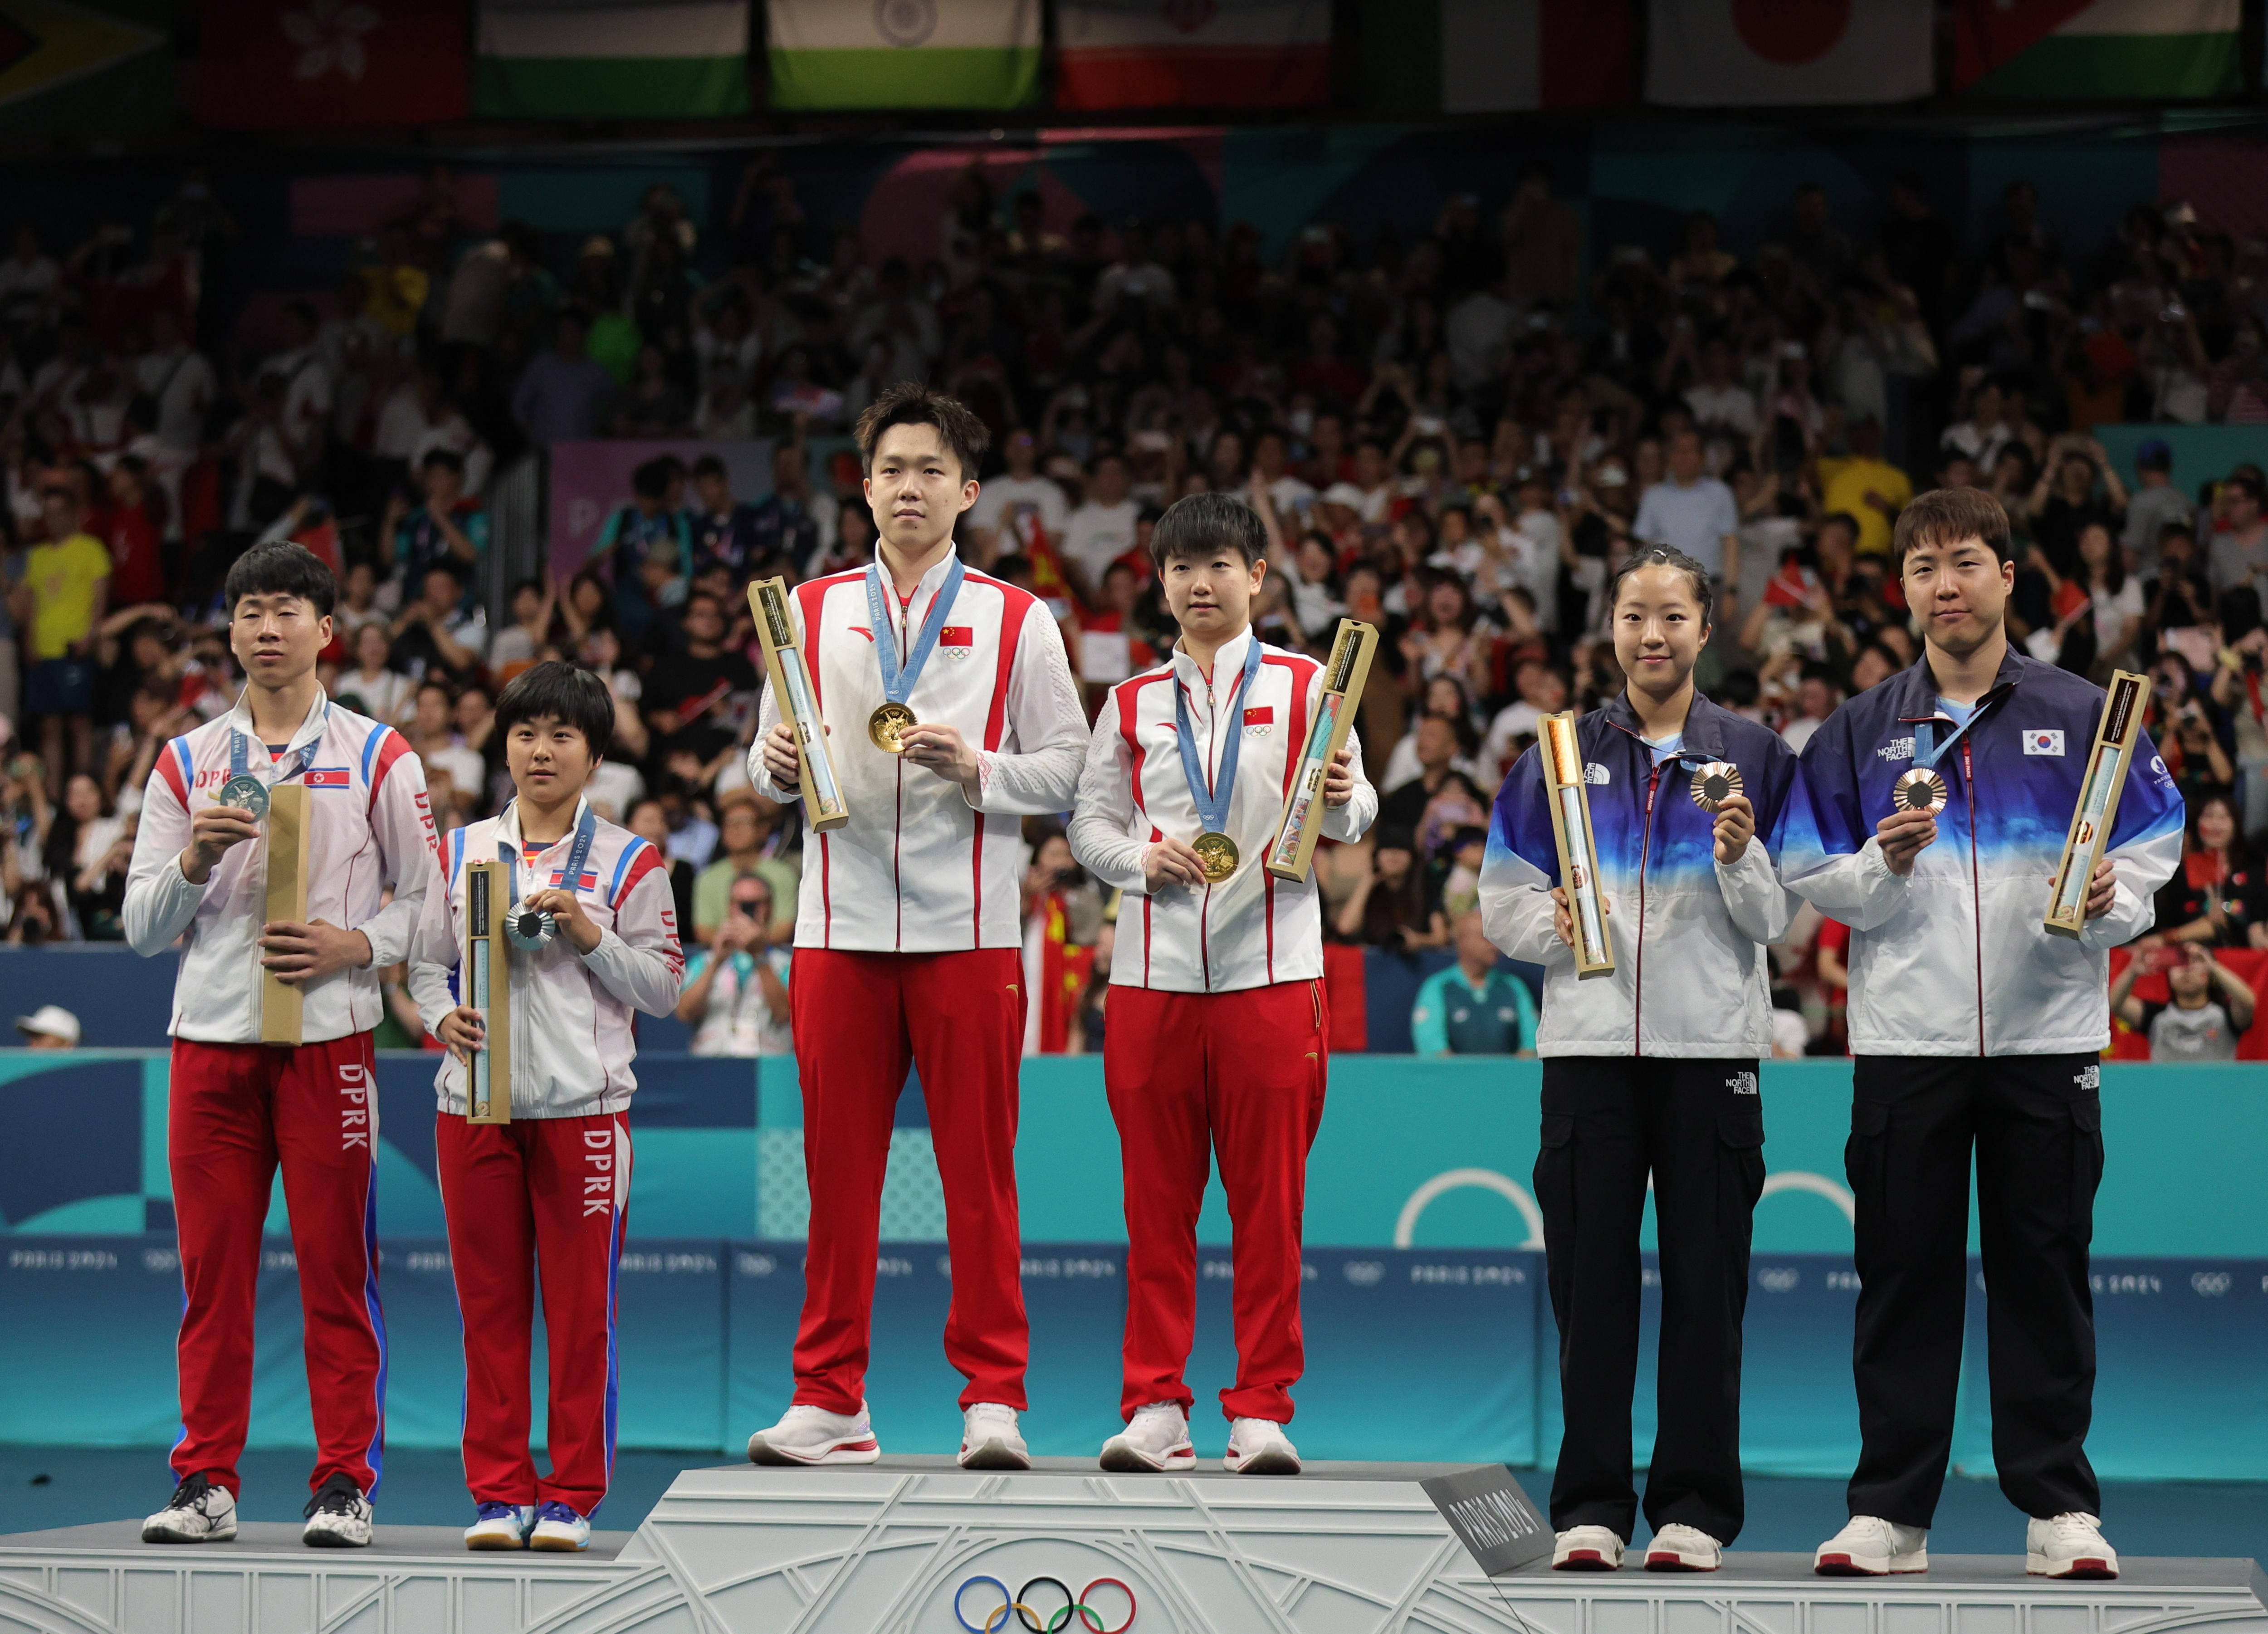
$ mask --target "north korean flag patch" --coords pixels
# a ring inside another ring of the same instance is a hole
[[[2023,732],[2023,753],[2029,756],[2047,756],[2060,757],[2066,754],[2065,734],[2061,730],[2034,729]]]
[[[345,767],[331,768],[312,768],[305,773],[304,783],[308,788],[334,789],[345,789],[350,786],[350,770]]]

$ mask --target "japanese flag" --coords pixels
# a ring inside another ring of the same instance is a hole
[[[1927,96],[1933,89],[1933,6],[1930,0],[1651,0],[1647,100],[1680,107],[1823,106],[1904,101]]]

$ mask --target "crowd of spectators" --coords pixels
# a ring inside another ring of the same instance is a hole
[[[1423,232],[1371,239],[1320,222],[1273,257],[1251,228],[1174,218],[1051,223],[1036,192],[997,198],[974,165],[954,182],[931,257],[868,264],[855,232],[814,229],[787,177],[761,160],[710,224],[658,184],[623,228],[556,255],[523,227],[470,231],[446,171],[363,250],[334,296],[233,315],[229,333],[270,342],[201,350],[200,255],[236,227],[194,173],[145,228],[109,227],[58,263],[26,226],[0,268],[0,440],[7,534],[0,636],[7,938],[113,938],[141,784],[166,738],[231,705],[239,681],[214,619],[220,573],[254,538],[298,537],[342,572],[330,691],[402,729],[423,757],[445,829],[491,811],[506,789],[490,730],[494,689],[539,658],[565,656],[605,674],[617,699],[616,741],[594,796],[672,857],[683,922],[699,944],[683,1012],[705,1049],[783,1048],[799,825],[749,788],[742,763],[759,677],[745,585],[863,563],[873,535],[842,433],[876,391],[925,378],[967,399],[994,432],[982,496],[961,533],[966,555],[1049,601],[1092,703],[1173,640],[1144,547],[1163,506],[1206,488],[1242,495],[1267,524],[1272,561],[1257,615],[1266,639],[1321,653],[1344,615],[1386,632],[1359,721],[1383,810],[1371,836],[1319,854],[1329,938],[1458,969],[1418,1030],[1442,1049],[1445,997],[1498,1017],[1513,1048],[1533,1044],[1469,934],[1493,791],[1548,710],[1593,706],[1620,687],[1599,593],[1611,564],[1639,541],[1675,544],[1714,574],[1716,626],[1699,676],[1712,696],[1801,742],[1838,703],[1916,658],[1889,546],[1892,520],[1918,489],[1987,488],[2011,514],[2020,563],[2010,631],[2033,656],[2083,673],[2147,669],[2154,732],[2196,815],[2191,857],[2161,907],[2160,933],[2207,947],[2268,946],[2264,473],[2189,471],[2154,439],[2127,486],[2093,432],[2112,421],[2268,423],[2268,246],[2204,231],[2186,204],[2139,204],[2100,254],[2069,254],[2043,227],[2031,188],[2010,186],[1983,241],[1966,242],[1902,179],[1863,232],[1808,186],[1745,256],[1696,214],[1674,246],[1585,245],[1580,213],[1533,170],[1495,212],[1460,196]],[[534,577],[484,606],[493,477],[530,451],[599,436],[773,441],[771,492],[738,495],[725,459],[649,459],[579,571]],[[1035,1049],[1080,1049],[1098,1036],[1115,906],[1079,873],[1057,831],[1035,824],[1027,886]],[[1807,912],[1777,955],[1782,1053],[1839,1051],[1839,929]]]

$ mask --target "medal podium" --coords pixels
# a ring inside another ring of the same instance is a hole
[[[1805,1555],[1732,1554],[1718,1574],[1554,1573],[1540,1560],[1491,1578],[1477,1564],[1525,1524],[1497,1466],[1312,1463],[1301,1476],[1103,1474],[1086,1460],[1044,1460],[1030,1473],[975,1473],[932,1456],[820,1469],[708,1468],[684,1471],[635,1534],[597,1534],[588,1554],[468,1553],[453,1528],[380,1527],[370,1550],[309,1550],[291,1526],[250,1526],[230,1545],[142,1546],[136,1521],[0,1537],[0,1627],[54,1634],[943,1634],[1077,1630],[1102,1634],[2157,1634],[2212,1623],[2218,1634],[2268,1634],[2268,1579],[2247,1559],[2128,1559],[2117,1582],[2053,1582],[2025,1576],[2020,1557],[1936,1557],[1928,1574],[1883,1579],[1818,1579]]]

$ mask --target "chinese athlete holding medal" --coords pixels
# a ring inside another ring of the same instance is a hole
[[[879,396],[855,427],[879,543],[869,567],[801,584],[790,602],[850,814],[844,825],[806,836],[790,1019],[800,1071],[810,1210],[806,1299],[795,1348],[793,1402],[779,1422],[752,1437],[748,1455],[758,1463],[872,1462],[880,1448],[864,1400],[881,1194],[895,1105],[911,1064],[919,1071],[942,1180],[954,1287],[944,1349],[965,1379],[963,1465],[1021,1468],[1029,1463],[1019,1424],[1027,1350],[1012,1152],[1025,1004],[1020,970],[1020,817],[1068,810],[1078,784],[1086,727],[1059,630],[1033,595],[963,565],[953,545],[955,520],[976,502],[985,429],[962,403],[907,384]],[[768,688],[749,772],[759,793],[784,803],[799,799],[797,740]]]
[[[1301,1224],[1307,1156],[1322,1113],[1328,1051],[1318,885],[1275,878],[1263,867],[1322,685],[1320,664],[1261,642],[1250,624],[1250,608],[1266,572],[1264,530],[1256,512],[1232,496],[1200,493],[1177,501],[1159,521],[1152,544],[1166,600],[1183,633],[1168,663],[1117,685],[1097,718],[1070,833],[1074,856],[1096,876],[1126,892],[1115,946],[1104,1049],[1106,1088],[1121,1137],[1130,1268],[1121,1410],[1129,1427],[1103,1447],[1102,1467],[1116,1470],[1189,1468],[1196,1462],[1186,1417],[1194,1399],[1182,1377],[1193,1340],[1197,1264],[1195,1230],[1210,1167],[1216,1155],[1233,1218],[1237,1382],[1220,1395],[1231,1424],[1224,1463],[1231,1472],[1290,1473],[1300,1464],[1285,1429],[1305,1360],[1300,1321]],[[1358,839],[1376,815],[1377,799],[1351,737],[1324,781],[1323,833],[1338,841]]]

